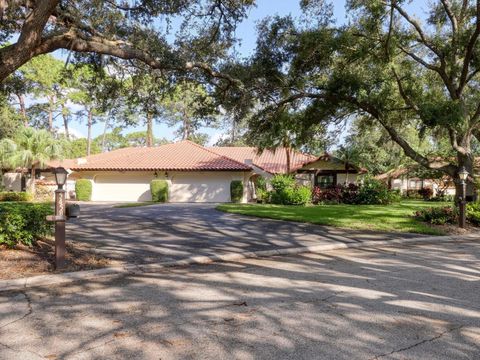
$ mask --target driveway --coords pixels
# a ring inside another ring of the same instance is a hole
[[[461,243],[439,243],[419,246],[341,250],[320,254],[252,259],[242,261],[172,269],[111,279],[105,278],[55,287],[48,286],[0,293],[0,359],[63,359],[67,360],[126,359],[164,360],[175,359],[296,359],[381,360],[386,359],[435,360],[480,359],[480,312],[479,295],[480,273],[480,242],[473,241]]]
[[[114,208],[112,204],[89,204],[81,204],[82,211],[81,217],[67,224],[67,240],[86,244],[104,255],[121,262],[138,263],[149,263],[161,261],[176,260],[192,256],[233,253],[325,244],[332,243],[348,243],[369,240],[384,240],[396,237],[415,237],[419,235],[348,230],[308,224],[256,218],[224,213],[216,210],[214,204],[165,204],[128,208]]]

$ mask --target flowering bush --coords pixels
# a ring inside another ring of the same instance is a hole
[[[458,218],[458,212],[456,208],[449,206],[444,207],[433,207],[420,210],[415,212],[415,217],[422,221],[437,225],[443,225],[449,223],[449,224],[457,222]]]
[[[334,203],[357,204],[389,204],[400,200],[400,196],[399,192],[390,190],[382,183],[373,179],[366,179],[364,183],[359,185],[352,184],[344,185],[336,185],[330,188],[324,189],[317,187],[314,188],[312,197],[315,204],[322,203]]]
[[[423,197],[424,200],[428,200],[433,197],[433,189],[429,187],[423,187],[423,188],[418,190],[418,194]]]

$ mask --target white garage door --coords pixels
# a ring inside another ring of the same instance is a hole
[[[111,174],[100,174],[95,176],[94,179],[92,199],[94,201],[151,201],[150,183],[154,176],[150,174],[120,173],[113,173]]]
[[[227,173],[194,173],[176,174],[172,177],[169,198],[169,202],[230,202],[230,188],[231,176]]]

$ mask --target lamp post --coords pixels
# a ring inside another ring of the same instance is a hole
[[[462,186],[461,188],[462,188],[461,194],[459,198],[459,227],[461,228],[465,228],[466,222],[466,181],[468,177],[469,173],[463,166],[459,171],[458,173],[458,177]]]
[[[63,167],[59,167],[54,170],[56,183],[58,188],[55,192],[55,214],[54,218],[55,224],[55,265],[56,269],[62,269],[65,265],[65,237],[65,230],[66,214],[65,197],[66,192],[63,188],[67,180],[68,172]]]

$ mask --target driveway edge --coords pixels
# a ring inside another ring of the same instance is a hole
[[[236,261],[249,258],[255,258],[306,253],[314,253],[337,250],[355,248],[368,248],[382,246],[435,243],[439,241],[447,242],[480,240],[479,235],[460,235],[456,236],[434,236],[411,238],[402,238],[386,240],[373,240],[350,243],[339,243],[297,247],[283,248],[279,249],[217,255],[193,256],[185,259],[149,264],[142,264],[138,265],[132,264],[102,268],[103,269],[81,271],[57,274],[51,274],[5,280],[0,280],[0,292],[22,290],[29,288],[51,285],[61,285],[94,278],[116,276],[127,274],[133,275],[159,271],[166,268],[180,266],[187,266],[197,264],[208,264],[216,262],[223,262]]]

